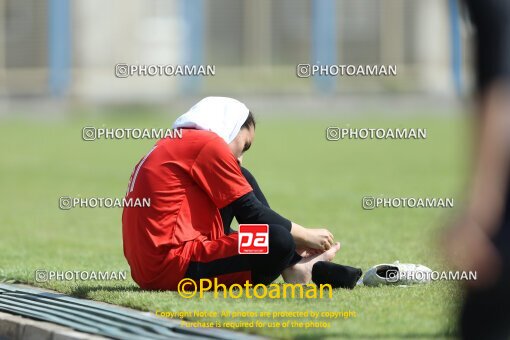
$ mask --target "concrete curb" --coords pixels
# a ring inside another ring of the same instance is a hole
[[[34,287],[23,285],[4,284],[0,283],[0,340],[13,339],[43,339],[47,340],[80,339],[103,339],[108,338],[137,340],[142,339],[186,339],[190,338],[203,339],[255,340],[267,338],[259,335],[253,335],[220,328],[189,328],[182,326],[180,319],[170,319],[162,318],[150,313],[86,299],[77,298],[64,294]]]
[[[79,332],[69,328],[47,322],[37,321],[6,313],[0,312],[0,340],[9,339],[38,340],[42,339],[47,340],[71,340],[92,339],[106,339],[106,338],[86,333]]]

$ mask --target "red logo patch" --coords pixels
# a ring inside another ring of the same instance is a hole
[[[239,224],[238,250],[239,254],[268,254],[269,250],[269,237],[268,233],[269,227],[267,224]]]

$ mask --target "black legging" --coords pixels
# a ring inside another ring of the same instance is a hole
[[[257,284],[269,284],[275,280],[281,273],[285,269],[295,264],[303,258],[296,253],[296,246],[290,231],[290,227],[279,224],[266,221],[251,221],[251,223],[269,224],[269,254],[241,254],[215,261],[205,263],[197,262],[191,263],[185,276],[196,280],[239,271],[250,270],[252,274],[252,283]],[[252,174],[244,168],[241,168],[244,176],[252,187],[255,198],[266,207],[270,207],[258,184]],[[231,204],[220,210],[226,236],[234,231],[229,227],[235,216],[234,209],[234,205]],[[282,218],[283,223],[291,222]]]
[[[278,224],[269,224],[269,253],[262,255],[248,255],[252,266],[252,278],[255,283],[269,284],[277,278],[284,269],[295,264],[303,258],[296,253],[295,243],[288,229]],[[254,176],[245,168],[241,167],[242,173],[251,186],[256,197],[263,205],[269,208],[269,204],[265,196],[261,190]],[[234,232],[230,226],[235,216],[231,205],[229,205],[220,210],[226,235]]]

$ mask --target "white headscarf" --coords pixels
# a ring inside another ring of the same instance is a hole
[[[236,99],[225,97],[206,97],[200,101],[185,113],[176,119],[172,128],[192,128],[211,131],[223,138],[227,144],[234,140],[248,116],[249,112],[248,108],[242,103]]]

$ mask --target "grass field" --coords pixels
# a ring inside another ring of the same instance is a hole
[[[58,210],[59,196],[104,197],[123,197],[129,176],[135,164],[150,148],[154,140],[105,140],[93,142],[81,141],[82,126],[131,127],[167,127],[173,119],[154,115],[121,118],[112,115],[105,118],[78,118],[63,122],[4,120],[0,126],[1,153],[0,162],[1,197],[0,238],[0,280],[23,282],[77,296],[126,306],[146,311],[307,311],[356,311],[357,317],[331,321],[331,328],[321,329],[283,328],[242,329],[247,332],[276,337],[309,338],[441,338],[454,336],[459,290],[454,282],[435,282],[427,286],[370,288],[358,287],[353,290],[336,290],[333,299],[313,300],[267,300],[196,298],[186,300],[171,292],[140,291],[133,281],[84,281],[35,283],[34,270],[129,270],[122,252],[121,227],[121,209],[88,209]],[[436,245],[436,236],[454,212],[450,209],[380,209],[366,211],[361,208],[362,196],[411,197],[454,197],[456,205],[460,205],[467,174],[467,160],[469,145],[469,123],[463,118],[416,115],[405,118],[384,118],[373,116],[346,120],[339,118],[259,119],[255,143],[245,157],[245,165],[255,174],[273,209],[305,226],[327,226],[343,244],[334,262],[361,267],[363,271],[378,263],[395,261],[421,263],[437,270],[445,269]],[[391,141],[348,140],[328,143],[325,138],[325,128],[331,125],[344,127],[348,123],[352,127],[424,127],[428,129],[428,140]]]

